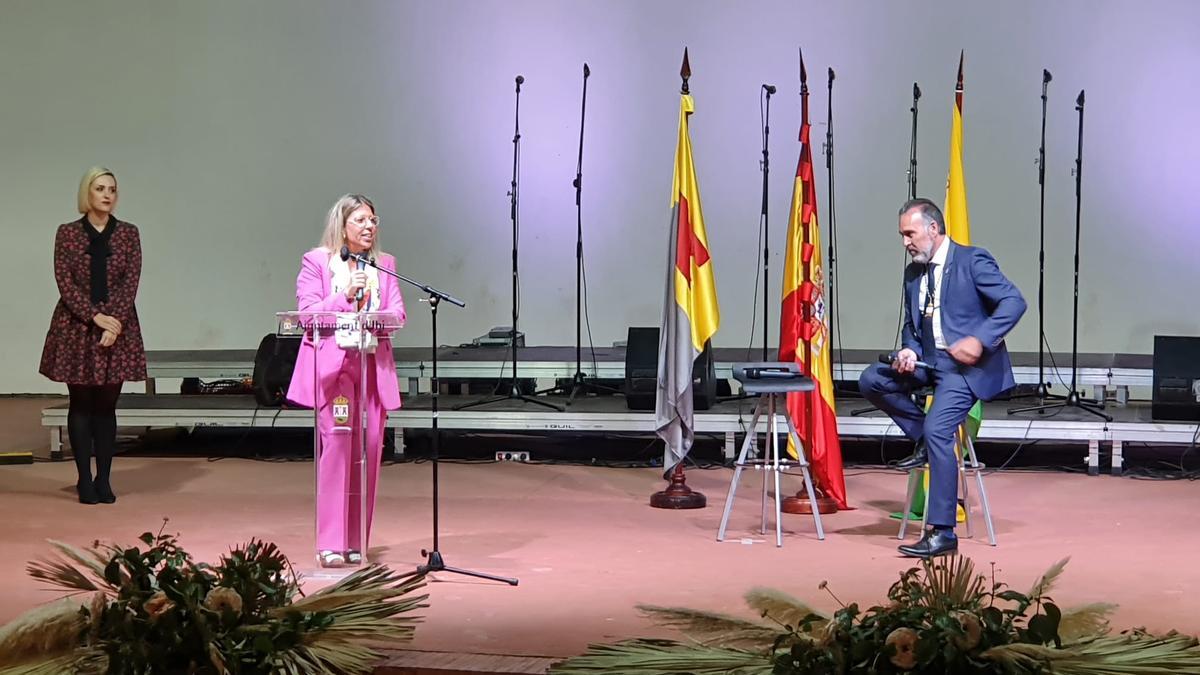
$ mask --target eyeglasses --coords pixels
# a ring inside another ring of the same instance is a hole
[[[368,217],[362,217],[351,219],[349,222],[359,228],[365,227],[368,223],[377,227],[379,224],[379,218],[376,216],[370,216]]]

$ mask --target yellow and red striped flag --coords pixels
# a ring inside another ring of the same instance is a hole
[[[816,387],[812,392],[789,393],[787,400],[788,413],[811,463],[815,487],[836,502],[839,509],[848,509],[833,390],[829,325],[824,302],[825,288],[810,137],[807,78],[801,55],[801,85],[802,117],[800,135],[801,148],[790,211],[784,267],[779,360],[796,362],[804,374],[814,380]],[[796,457],[798,451],[789,438],[789,452]]]
[[[667,475],[686,457],[694,442],[693,364],[719,327],[720,318],[711,257],[702,214],[699,189],[694,166],[688,125],[690,116],[694,111],[694,101],[688,92],[686,80],[690,73],[685,49],[684,86],[681,94],[677,148],[675,157],[671,201],[672,212],[669,238],[667,279],[661,323],[656,402],[656,432],[665,442],[664,471]]]

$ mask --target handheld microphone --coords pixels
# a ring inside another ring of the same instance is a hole
[[[792,379],[800,377],[800,373],[788,369],[783,367],[754,367],[745,369],[745,376],[751,379]]]
[[[366,265],[364,258],[360,255],[356,257],[356,264],[357,270],[364,270]],[[356,301],[361,302],[364,296],[364,288],[359,288],[356,294]]]
[[[1044,69],[1043,72],[1043,83],[1047,83],[1051,82],[1052,78],[1052,74],[1048,70]]]
[[[356,261],[356,267],[359,271],[365,269],[366,262],[361,255],[353,255]],[[352,255],[347,246],[341,246],[340,255],[341,260],[347,261]],[[360,287],[356,294],[356,301],[362,302],[364,291]]]
[[[766,91],[768,95],[774,95],[778,89],[773,85],[767,84],[763,84],[762,87]]]
[[[895,362],[897,354],[893,352],[888,354],[879,354],[878,358],[879,362],[890,366]],[[930,365],[920,360],[915,361],[916,367],[933,368]]]
[[[586,78],[590,76],[590,69],[587,64],[586,61],[583,65],[583,69],[584,77]]]
[[[835,72],[830,66],[828,69],[828,80],[831,84],[835,79]]]
[[[913,95],[914,99],[919,99],[921,96],[921,91],[919,87],[917,82],[914,82],[913,87]]]
[[[516,85],[516,90],[519,92],[522,84],[524,83],[525,79],[522,75],[517,75],[515,79]]]
[[[1085,102],[1085,91],[1081,90],[1079,95],[1076,100],[1077,110],[1082,110]]]

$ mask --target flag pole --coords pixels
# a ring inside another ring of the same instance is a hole
[[[707,502],[706,495],[693,490],[686,484],[686,478],[684,468],[684,461],[680,460],[675,466],[669,477],[669,486],[664,490],[653,493],[650,499],[650,505],[655,508],[672,509],[691,509],[704,508]],[[680,92],[681,96],[685,96],[690,93],[688,81],[691,74],[687,48],[685,47],[680,73],[682,81]]]
[[[801,440],[801,447],[797,448],[797,452],[808,452],[816,426],[816,410],[814,405],[815,391],[797,393],[804,401],[805,432],[808,437]],[[798,493],[783,500],[781,510],[787,513],[812,514],[812,502],[805,486]],[[803,130],[809,125],[807,73],[800,50],[801,142],[807,144],[808,140],[804,138]],[[838,512],[836,501],[824,494],[819,484],[814,481],[814,489],[818,511],[822,514]],[[804,366],[808,377],[813,378],[811,338],[802,340]],[[811,257],[802,255],[803,282],[806,286],[813,283]],[[811,251],[811,255],[819,255],[819,251],[813,251],[810,228],[803,223],[803,251]],[[808,326],[813,319],[812,302],[802,302],[802,325]],[[806,145],[802,150],[811,152],[810,146]]]

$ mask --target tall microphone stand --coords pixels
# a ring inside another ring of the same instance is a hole
[[[583,68],[583,90],[581,104],[581,116],[577,166],[577,172],[572,184],[575,190],[575,202],[577,209],[576,274],[576,340],[575,344],[576,362],[576,369],[570,383],[556,386],[538,393],[568,393],[567,405],[571,405],[578,394],[585,394],[591,391],[603,391],[611,393],[619,393],[618,389],[597,383],[598,373],[589,378],[582,372],[582,324],[583,250],[581,200],[582,188],[582,175],[584,139],[584,125],[586,117],[586,100],[587,82],[590,75],[590,69],[585,62]]]
[[[915,199],[917,194],[917,139],[918,105],[921,94],[918,83],[914,82],[913,87],[913,98],[910,110],[911,116],[911,132],[909,166],[907,173],[908,199]],[[899,306],[899,314],[895,341],[898,345],[904,314],[905,292],[902,284]],[[874,406],[870,406],[851,411],[851,416],[857,416],[880,410]]]
[[[912,115],[909,169],[907,173],[908,179],[909,195],[909,199],[915,199],[917,195],[917,132],[918,102],[921,95],[918,83],[914,82],[913,87],[913,102],[910,111]]]
[[[447,566],[439,549],[439,452],[438,405],[439,393],[437,347],[437,316],[439,303],[443,300],[460,307],[465,308],[464,302],[440,290],[413,280],[403,275],[379,266],[373,261],[359,254],[350,253],[348,257],[352,257],[361,264],[369,265],[377,270],[417,288],[427,294],[432,319],[431,338],[432,372],[431,381],[432,399],[431,426],[432,432],[431,451],[432,467],[433,541],[432,550],[421,549],[421,555],[428,560],[425,565],[418,566],[417,571],[422,573],[435,572],[449,572],[474,577],[504,582],[514,586],[518,584],[518,579],[504,577]]]
[[[554,409],[562,412],[563,408],[552,403],[521,394],[518,376],[519,347],[517,339],[518,329],[519,282],[518,259],[519,225],[518,215],[520,134],[519,129],[519,99],[524,77],[519,75],[515,77],[516,89],[516,100],[514,120],[513,155],[513,167],[510,191],[510,215],[513,230],[512,267],[512,307],[510,337],[512,353],[512,374],[507,393],[460,405],[454,408],[458,410],[505,401],[514,400],[533,403]]]
[[[1038,384],[1037,389],[1038,405],[1009,409],[1009,414],[1016,414],[1033,411],[1044,412],[1042,405],[1048,399],[1066,400],[1066,397],[1049,392],[1049,383],[1044,373],[1045,341],[1044,319],[1045,263],[1045,145],[1048,95],[1048,85],[1052,78],[1051,73],[1044,68],[1041,95],[1042,107],[1041,136],[1038,157],[1038,180],[1040,188],[1040,234],[1039,257],[1038,318]]]
[[[1072,330],[1071,379],[1069,390],[1064,400],[1059,403],[1040,405],[1018,410],[1013,412],[1040,411],[1067,408],[1078,408],[1111,422],[1113,418],[1102,411],[1104,404],[1083,400],[1077,388],[1078,326],[1080,245],[1081,223],[1081,188],[1083,133],[1084,92],[1082,89],[1076,100],[1076,109],[1079,113],[1078,130],[1078,145],[1075,172],[1076,214],[1075,223],[1074,280],[1074,288]]]
[[[765,363],[768,359],[769,333],[768,329],[770,308],[769,295],[769,219],[768,215],[769,193],[769,121],[771,97],[776,91],[776,87],[769,84],[763,84],[762,89],[765,93],[765,114],[762,132],[762,194],[760,215],[761,215],[763,238],[763,297],[764,301],[762,359]]]
[[[827,255],[829,271],[828,275],[830,307],[830,322],[831,342],[836,353],[839,371],[844,363],[840,335],[840,310],[837,292],[838,288],[837,273],[837,234],[835,200],[832,94],[835,71],[828,67],[827,128],[824,149],[828,188],[828,224],[829,238]]]
[[[762,192],[760,212],[760,231],[762,243],[762,262],[763,298],[764,308],[762,330],[763,337],[762,350],[762,361],[768,361],[769,340],[768,319],[770,311],[769,280],[769,187],[769,120],[771,96],[777,92],[777,86],[763,83],[760,92],[760,115],[762,144],[760,166],[762,177]],[[744,392],[738,394],[718,397],[717,402],[724,402],[753,398]],[[747,347],[746,355],[749,355],[753,338],[753,333],[750,338],[751,346]],[[763,92],[765,92],[765,112],[763,105]],[[753,306],[757,306],[756,299]]]

